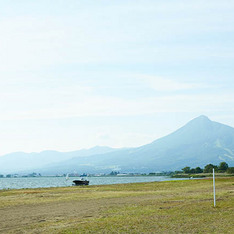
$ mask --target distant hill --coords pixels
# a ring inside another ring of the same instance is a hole
[[[16,152],[4,155],[5,156],[0,157],[0,174],[3,173],[15,173],[17,172],[31,170],[44,167],[44,166],[64,161],[72,158],[87,157],[91,155],[96,155],[106,153],[108,153],[117,150],[112,148],[104,146],[97,146],[89,149],[85,149],[69,152],[61,152],[49,150],[36,153],[34,152],[32,153]]]
[[[50,174],[71,172],[76,171],[80,173],[86,172],[91,173],[109,172],[113,170],[116,170],[124,172],[152,172],[174,170],[178,170],[186,166],[196,167],[197,166],[203,167],[208,163],[218,164],[222,161],[228,162],[229,166],[234,166],[234,128],[223,124],[212,121],[205,116],[199,116],[191,121],[181,128],[174,132],[149,144],[140,147],[115,150],[109,148],[109,152],[99,152],[99,154],[95,154],[95,152],[85,157],[79,157],[71,155],[65,160],[55,161],[51,164],[42,166],[38,166],[34,168],[36,172],[40,172],[43,174]],[[2,163],[0,157],[0,165]]]

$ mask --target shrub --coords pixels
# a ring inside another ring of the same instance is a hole
[[[234,174],[234,167],[229,167],[226,172],[229,174]]]
[[[216,173],[218,171],[218,167],[217,166],[212,164],[207,164],[209,165],[206,165],[204,169],[204,173],[212,173],[213,171],[213,167],[215,170]]]
[[[219,172],[226,172],[226,171],[228,168],[228,164],[226,162],[222,162],[220,163],[218,168]]]

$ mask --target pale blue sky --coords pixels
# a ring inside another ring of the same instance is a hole
[[[169,133],[201,114],[207,115],[210,119],[234,126],[234,1],[191,1],[148,0],[138,1],[114,0],[110,1],[68,0],[41,1],[21,0],[0,0],[0,155],[10,152],[19,151],[31,152],[50,149],[68,151],[100,145],[106,145],[114,147],[127,147],[143,145]]]

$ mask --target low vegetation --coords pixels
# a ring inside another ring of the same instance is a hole
[[[174,178],[191,178],[189,177],[197,178],[208,177],[212,176],[213,171],[213,167],[216,174],[216,176],[221,177],[229,176],[233,176],[234,174],[234,167],[229,167],[227,163],[225,162],[221,162],[219,165],[219,166],[211,164],[207,164],[203,169],[199,167],[193,168],[188,167],[190,166],[185,167],[180,171],[176,171],[172,173],[171,172],[171,177]]]
[[[107,185],[79,187],[54,188],[10,190],[0,191],[0,208],[1,212],[0,221],[0,233],[233,233],[234,193],[234,177],[228,178],[216,178],[216,189],[217,205],[215,209],[213,206],[212,179],[158,182],[112,185]]]

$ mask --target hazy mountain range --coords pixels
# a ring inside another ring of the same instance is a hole
[[[103,154],[111,152],[115,150],[109,147],[101,146],[97,146],[89,149],[85,149],[69,152],[61,152],[50,150],[44,151],[37,153],[34,152],[32,153],[16,152],[4,155],[5,156],[0,157],[0,174],[3,173],[17,172],[46,167],[46,166],[65,161],[73,158],[86,157],[93,155]]]
[[[82,173],[86,172],[91,173],[111,172],[112,170],[116,170],[124,172],[152,172],[174,170],[178,170],[186,166],[196,167],[197,166],[203,167],[209,163],[218,164],[222,161],[228,162],[229,166],[234,166],[234,128],[226,125],[209,120],[206,116],[199,116],[186,124],[186,125],[174,132],[149,144],[140,147],[134,148],[115,149],[107,147],[102,147],[98,146],[87,150],[82,150],[70,152],[44,151],[40,153],[13,153],[0,157],[0,173],[8,173],[24,171],[31,171],[39,172],[43,174],[50,174],[74,172]]]

